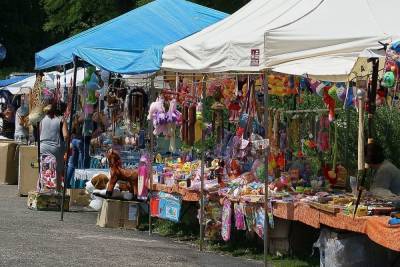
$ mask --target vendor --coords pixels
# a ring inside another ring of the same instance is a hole
[[[376,194],[383,195],[385,191],[389,191],[393,194],[400,195],[400,170],[393,164],[389,161],[385,159],[382,147],[375,143],[371,143],[367,145],[366,154],[366,163],[369,164],[369,167],[376,170],[372,183],[371,188],[371,192]]]

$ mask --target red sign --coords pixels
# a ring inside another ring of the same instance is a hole
[[[259,66],[260,50],[261,49],[251,49],[251,60],[250,65],[253,66]]]

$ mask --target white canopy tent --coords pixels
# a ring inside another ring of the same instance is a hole
[[[162,68],[170,71],[205,73],[235,71],[250,72],[262,70],[265,64],[264,47],[264,34],[267,30],[277,28],[299,19],[307,14],[317,7],[321,0],[253,0],[232,15],[217,23],[193,35],[164,48]],[[251,59],[252,49],[253,51],[253,63]]]
[[[267,68],[279,72],[299,75],[306,74],[317,79],[336,81],[347,81],[353,75],[359,75],[355,66],[361,52],[368,48],[380,48],[378,41],[388,42],[400,35],[399,29],[396,25],[397,14],[400,9],[400,1],[396,0],[254,0],[227,18],[196,34],[168,46],[164,50],[162,67],[167,70],[182,72],[217,72],[238,71],[247,72],[260,71]],[[254,54],[252,63],[252,51],[258,51],[259,55]],[[368,69],[370,64],[363,64]],[[366,62],[363,55],[361,61]]]
[[[381,48],[380,42],[388,42],[400,36],[400,30],[396,25],[396,21],[400,7],[400,1],[394,0],[324,0],[315,10],[301,19],[282,27],[269,30],[265,33],[265,67],[278,72],[300,75],[305,74],[318,79],[336,81],[346,81],[360,75],[370,72],[371,64],[366,63],[368,57],[379,57],[383,55],[371,54],[371,50],[364,50],[371,48]]]
[[[337,82],[346,82],[358,76],[364,76],[371,73],[371,64],[367,62],[370,57],[375,57],[380,59],[380,69],[383,68],[385,56],[385,52],[384,49],[366,49],[362,52],[350,53],[345,53],[338,55],[316,56],[318,57],[307,58],[284,63],[277,65],[271,69],[276,72],[300,76],[302,75],[306,75],[310,78],[318,80]]]
[[[68,69],[64,78],[64,72],[58,72],[56,71],[44,73],[44,80],[48,86],[52,87],[56,87],[57,79],[57,75],[60,75],[60,84],[62,89],[65,84],[65,79],[68,87],[70,85],[73,77],[73,69]],[[25,94],[29,93],[34,86],[36,79],[34,75],[16,83],[10,85],[3,88],[3,90],[7,90],[11,93],[15,95],[20,94]],[[84,79],[84,68],[79,68],[77,72],[77,86],[81,86]]]

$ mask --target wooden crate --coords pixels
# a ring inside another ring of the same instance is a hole
[[[16,152],[17,144],[13,142],[0,141],[0,184],[4,184],[15,185],[18,183],[18,155]]]
[[[86,189],[67,189],[67,193],[70,197],[70,203],[69,205],[70,209],[80,209],[89,205],[91,199],[89,194],[86,191]]]
[[[47,193],[40,193],[33,191],[32,191],[28,193],[27,204],[29,209],[41,211],[60,211],[61,209],[62,197],[61,193],[60,195],[51,194]],[[64,209],[65,211],[69,211],[69,205],[70,199],[69,195],[65,195]]]
[[[101,211],[98,213],[97,224],[98,226],[108,228],[114,228],[137,229],[140,221],[140,205],[141,203],[133,201],[125,201],[109,199],[105,199],[103,203]]]
[[[19,147],[19,153],[18,176],[18,194],[21,196],[27,196],[30,191],[35,191],[36,189],[39,175],[38,172],[38,150],[37,146],[28,146],[24,145]]]

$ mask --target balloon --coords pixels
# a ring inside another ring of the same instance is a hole
[[[382,85],[387,88],[392,88],[395,84],[395,76],[393,72],[391,71],[389,71],[385,73],[383,78]]]

